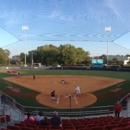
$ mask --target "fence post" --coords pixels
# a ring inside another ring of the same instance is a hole
[[[15,100],[14,98],[13,100],[13,107],[15,108],[16,107]]]
[[[0,91],[0,105],[1,103],[1,99],[2,93]]]

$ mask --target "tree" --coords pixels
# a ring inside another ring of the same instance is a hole
[[[118,64],[118,60],[115,56],[113,59],[113,63]]]
[[[10,61],[11,64],[20,64],[21,60],[19,55],[15,55],[15,57],[14,55]]]
[[[81,63],[84,63],[86,65],[91,65],[91,60],[92,62],[90,55],[90,54],[87,50],[86,55],[86,57],[84,61]]]
[[[25,54],[23,53],[24,52],[20,53],[20,60],[24,63],[25,58]]]
[[[5,65],[7,61],[7,57],[4,50],[1,48],[0,49],[0,63],[1,65]]]
[[[4,50],[4,51],[6,55],[6,59],[7,63],[11,64],[10,63],[10,57],[9,59],[10,51],[7,49]]]
[[[40,57],[36,59],[38,59],[37,62],[39,62],[43,64],[49,65],[53,65],[58,64],[58,57],[59,51],[57,47],[53,45],[49,44],[51,45],[47,45],[43,46],[37,48],[37,52],[36,53],[37,55],[35,56]]]
[[[58,47],[57,47],[53,45],[49,44],[50,45],[46,45],[38,47],[36,48],[38,49],[30,51],[29,51],[27,56],[26,54],[27,59],[27,63],[32,63],[32,58],[34,63],[40,63],[46,65],[50,65],[54,66],[59,65],[66,65],[64,66],[70,65],[74,66],[76,65],[83,64],[87,64],[87,65],[91,63],[90,53],[88,51],[84,51],[81,47],[77,48],[74,46],[70,44],[61,45]],[[24,62],[25,58],[25,54],[23,53],[21,53],[20,56],[21,61]]]
[[[75,48],[75,46],[68,44],[64,44],[66,45],[60,45],[59,48],[59,60],[61,64],[66,66],[69,65],[75,65],[80,64],[86,60],[88,55],[87,56],[88,52],[87,54],[82,48]]]
[[[130,54],[126,54],[126,57],[130,57]]]
[[[67,66],[68,65],[75,65],[75,64],[77,60],[76,54],[77,56],[75,47],[69,44],[65,44],[67,45],[60,45],[59,48],[59,54],[60,52],[59,57],[60,64]]]
[[[101,55],[102,60],[103,58],[104,64],[107,64],[107,55],[103,54],[104,55]]]
[[[4,51],[7,56],[8,58],[10,54],[10,51],[7,49],[4,50]]]

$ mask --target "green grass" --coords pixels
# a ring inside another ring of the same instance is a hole
[[[128,79],[124,81],[123,84],[119,83],[122,85],[118,86],[118,84],[112,86],[101,90],[99,91],[94,92],[93,94],[97,96],[98,99],[96,103],[92,105],[98,106],[96,105],[100,106],[105,105],[103,106],[107,105],[111,105],[115,104],[116,101],[121,99],[123,97],[129,93],[130,93],[130,79],[129,81]],[[119,88],[122,89],[118,91],[116,92],[111,91],[117,89],[115,88]]]
[[[0,90],[7,94],[13,98],[18,102],[23,105],[30,106],[34,106],[34,104],[37,106],[43,106],[37,102],[35,96],[36,98],[37,94],[40,94],[38,92],[28,89],[16,84],[8,82],[8,83],[12,84],[13,87],[18,88],[19,88],[21,92],[19,93],[14,92],[6,87],[8,86],[3,79],[0,79],[0,83],[1,85]]]
[[[21,71],[19,71],[22,76],[33,75],[34,73],[37,75],[67,75],[90,76],[106,77],[123,79],[125,80],[119,87],[118,84],[112,86],[95,92],[93,94],[98,98],[97,102],[90,106],[99,106],[112,105],[118,100],[119,100],[128,93],[130,92],[130,74],[129,72],[109,71],[98,71],[80,70],[25,70]],[[13,87],[20,88],[21,92],[16,94],[16,93],[11,90],[5,87],[7,86],[7,85],[3,79],[5,77],[7,77],[6,71],[0,71],[0,90],[10,95],[11,97],[15,98],[16,101],[25,106],[33,106],[42,107],[43,105],[37,102],[35,97],[39,94],[38,92],[28,89],[16,84],[10,83],[13,84]],[[115,93],[110,90],[115,89],[117,88],[121,88],[121,90]],[[32,95],[30,96],[25,96],[27,95]]]

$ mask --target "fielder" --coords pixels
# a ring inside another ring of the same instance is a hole
[[[33,75],[33,80],[35,80],[35,76],[36,77],[34,73]]]
[[[80,86],[78,86],[75,88],[76,94],[80,95],[81,94],[81,90]]]
[[[62,80],[61,83],[64,84],[65,84],[65,80]]]

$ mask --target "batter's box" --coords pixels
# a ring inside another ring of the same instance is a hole
[[[65,97],[65,95],[58,95],[57,97],[61,99],[64,99]]]
[[[70,98],[69,95],[70,97],[69,93],[68,95],[57,95],[57,98],[61,99]],[[76,98],[76,94],[71,94],[71,98],[74,99]]]

